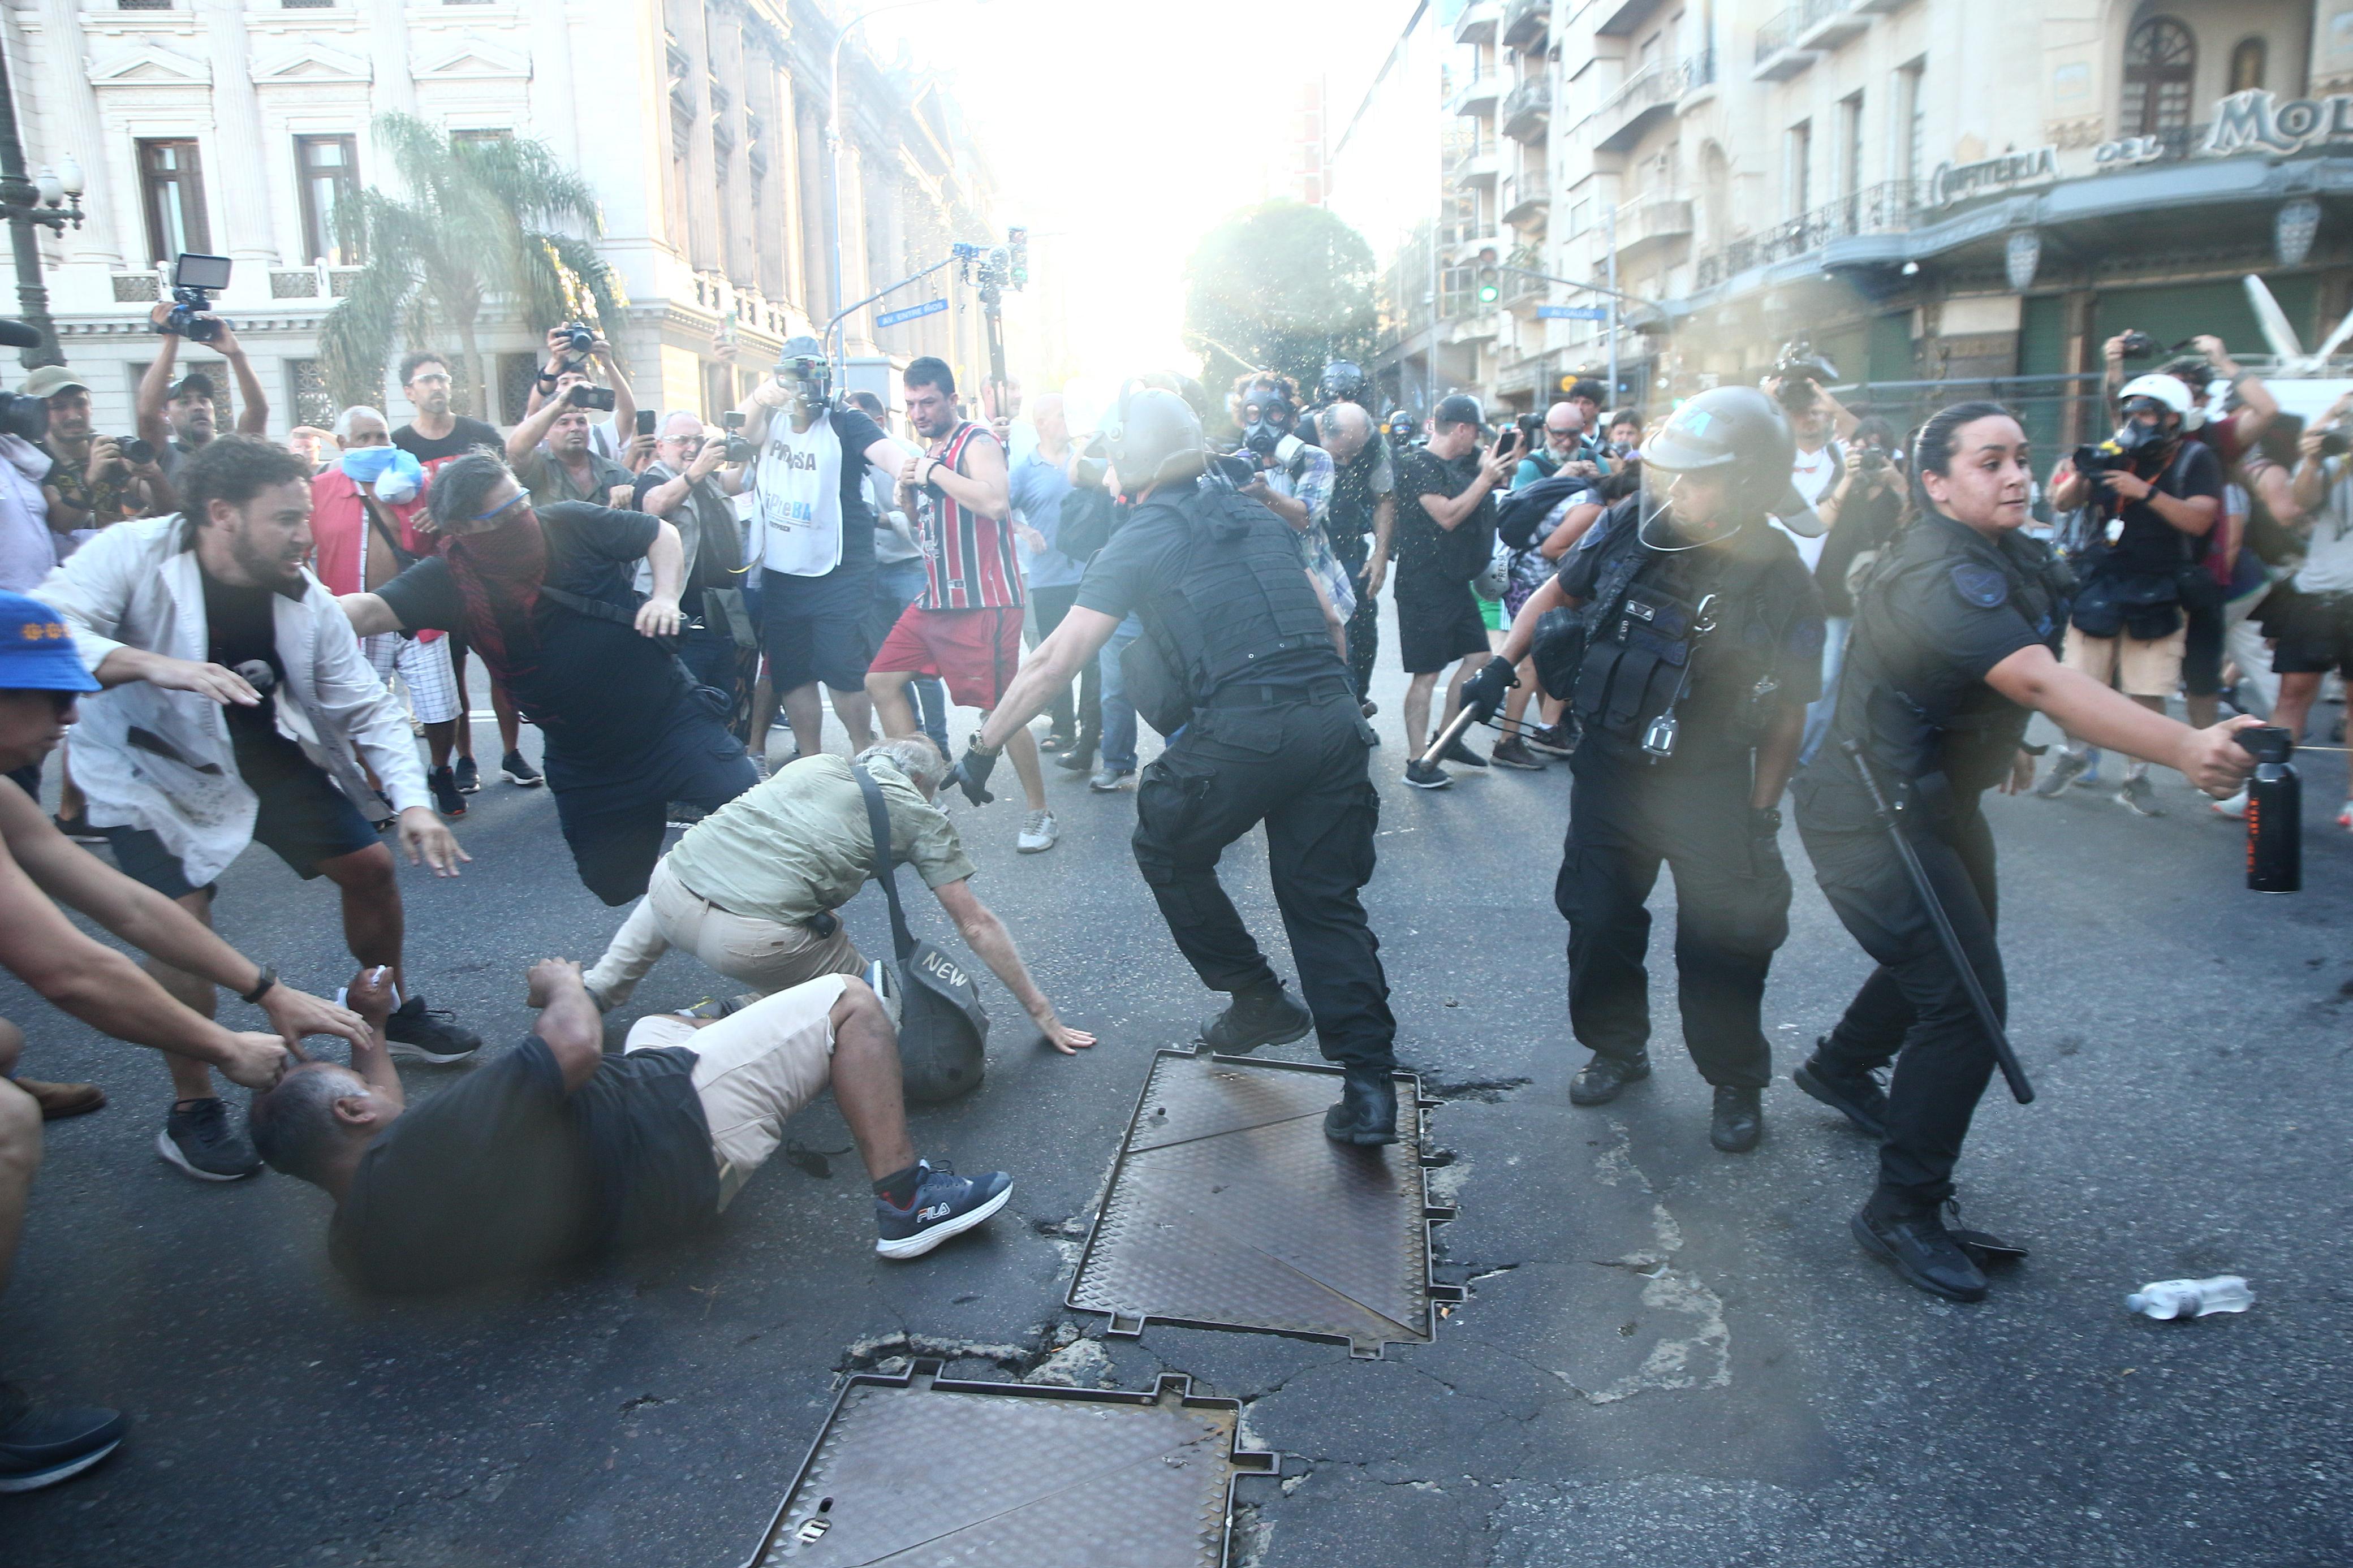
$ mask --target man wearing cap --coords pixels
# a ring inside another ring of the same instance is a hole
[[[151,515],[172,509],[172,489],[151,448],[145,448],[146,461],[134,463],[123,448],[133,444],[93,434],[90,389],[63,365],[46,365],[33,370],[19,388],[21,395],[46,400],[49,413],[48,435],[43,445],[55,461],[44,486],[52,529],[81,535],[132,517]]]
[[[1423,763],[1432,693],[1448,665],[1461,661],[1448,686],[1439,731],[1452,721],[1464,683],[1489,650],[1487,634],[1471,583],[1489,563],[1495,532],[1495,495],[1519,459],[1521,434],[1515,427],[1501,452],[1482,445],[1483,418],[1477,399],[1456,393],[1439,402],[1425,447],[1398,455],[1395,548],[1397,621],[1402,662],[1410,680],[1404,704],[1408,784],[1429,790],[1447,787],[1451,778],[1434,762]],[[1443,754],[1447,761],[1483,769],[1488,763],[1457,739]]]
[[[177,475],[186,513],[116,525],[54,572],[41,593],[60,615],[105,694],[90,702],[73,749],[90,824],[106,833],[121,868],[209,924],[217,877],[257,838],[306,880],[323,876],[338,887],[346,942],[361,964],[400,970],[405,922],[393,858],[364,808],[380,798],[360,769],[363,757],[395,812],[402,848],[442,875],[454,875],[463,852],[431,807],[405,713],[362,653],[337,599],[302,566],[312,548],[311,473],[297,457],[257,437],[221,437],[187,459]],[[230,1127],[202,1064],[174,1060],[175,1101],[157,1152],[197,1179],[231,1181],[259,1169],[252,1146]],[[407,989],[390,1024],[396,1054],[444,1063],[470,1056],[480,1041]],[[216,1000],[212,976],[166,966],[156,976],[184,1005],[208,1016]]]
[[[1819,692],[1824,618],[1810,577],[1786,530],[1819,538],[1822,524],[1790,491],[1790,424],[1771,398],[1753,387],[1720,387],[1692,397],[1644,447],[1642,490],[1615,504],[1564,557],[1556,576],[1529,595],[1498,654],[1463,690],[1464,708],[1492,716],[1532,648],[1539,679],[1574,710],[1584,734],[1573,756],[1570,820],[1555,901],[1569,925],[1569,1012],[1574,1037],[1595,1053],[1569,1087],[1573,1104],[1601,1105],[1650,1072],[1646,904],[1663,860],[1676,878],[1678,994],[1686,1047],[1715,1092],[1710,1142],[1727,1153],[1752,1150],[1761,1134],[1761,1091],[1772,1076],[1760,1003],[1772,956],[1786,938],[1791,885],[1778,848],[1779,800],[1795,763],[1807,705]],[[1539,620],[1562,606],[1581,611],[1567,644],[1535,637]]]
[[[142,377],[133,398],[138,436],[149,442],[165,476],[174,477],[182,460],[215,438],[217,432],[217,390],[210,375],[195,371],[174,381],[172,374],[182,339],[177,333],[163,333],[154,360]],[[233,330],[225,320],[207,310],[195,319],[217,324],[218,332],[208,346],[218,351],[234,374],[240,405],[236,428],[239,434],[262,435],[268,429],[269,404],[261,384]],[[151,314],[159,324],[172,308],[159,303]]]

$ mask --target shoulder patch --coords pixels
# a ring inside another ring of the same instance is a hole
[[[2003,573],[1978,563],[1961,562],[1951,566],[1950,576],[1956,589],[1965,602],[1981,608],[1993,608],[2004,603],[2009,595],[2009,586]]]

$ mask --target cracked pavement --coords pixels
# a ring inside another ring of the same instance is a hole
[[[2347,1561],[2353,1445],[2343,1129],[2353,1116],[2353,847],[2314,788],[2304,895],[2245,894],[2235,833],[2163,773],[2164,818],[2138,821],[2100,796],[1989,803],[2002,858],[2014,1036],[2042,1095],[2031,1109],[1989,1097],[1961,1170],[1968,1217],[2033,1248],[1978,1308],[1921,1297],[1862,1256],[1845,1229],[1872,1177],[1870,1147],[1785,1079],[1865,972],[1787,842],[1799,896],[1766,1005],[1777,1072],[1759,1151],[1729,1158],[1706,1145],[1707,1096],[1675,1033],[1668,888],[1654,901],[1655,1076],[1605,1109],[1567,1106],[1560,924],[1549,900],[1567,792],[1565,772],[1470,777],[1434,795],[1398,787],[1399,678],[1381,697],[1382,866],[1367,897],[1395,988],[1403,1054],[1433,1094],[1431,1201],[1461,1207],[1436,1233],[1439,1279],[1469,1288],[1431,1343],[1352,1363],[1345,1346],[1157,1325],[1129,1341],[1060,1304],[1153,1047],[1184,1039],[1212,1005],[1168,943],[1125,851],[1134,799],[1050,784],[1065,837],[1050,855],[1016,858],[1017,811],[955,808],[998,910],[1068,1018],[1105,1043],[1072,1060],[1039,1050],[1001,991],[984,1089],[913,1119],[923,1152],[1015,1172],[1014,1202],[993,1224],[910,1266],[878,1261],[855,1158],[773,1163],[711,1234],[538,1289],[427,1302],[355,1300],[324,1265],[322,1195],[274,1174],[224,1188],[186,1182],[151,1152],[169,1092],[161,1068],[0,985],[0,1011],[28,1026],[27,1073],[104,1083],[113,1102],[100,1115],[53,1125],[16,1285],[0,1308],[0,1376],[128,1409],[132,1436],[110,1463],[66,1486],[0,1502],[11,1563],[185,1565],[740,1563],[816,1436],[841,1371],[934,1356],[951,1375],[1142,1389],[1165,1370],[1244,1402],[1247,1436],[1287,1454],[1283,1479],[1241,1485],[1237,1560],[1263,1568],[1444,1564],[2132,1563],[2187,1553],[2243,1568]],[[476,860],[454,885],[404,873],[415,983],[501,1048],[524,1026],[521,971],[547,952],[591,957],[618,921],[574,883],[545,795],[489,784],[459,830]],[[251,853],[226,877],[219,919],[229,939],[316,990],[346,972],[325,892]],[[2129,1317],[2120,1299],[2146,1279],[2226,1271],[2247,1274],[2258,1298],[2248,1314],[2172,1325]],[[1230,885],[1288,973],[1256,844],[1228,857]],[[639,992],[642,1006],[691,1004],[712,981],[673,954]],[[828,1100],[794,1128],[811,1152],[849,1142]],[[873,945],[884,925],[871,894],[848,911],[853,934]],[[429,1095],[464,1068],[411,1068],[411,1093]]]

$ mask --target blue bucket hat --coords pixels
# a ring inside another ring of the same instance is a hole
[[[69,630],[59,615],[45,604],[18,593],[0,591],[0,690],[97,691],[100,687],[85,668]]]

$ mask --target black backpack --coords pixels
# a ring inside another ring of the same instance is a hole
[[[898,1030],[903,1094],[910,1100],[931,1104],[956,1098],[976,1087],[983,1076],[988,1016],[970,973],[930,942],[915,940],[908,926],[896,889],[889,818],[881,790],[863,766],[853,768],[866,803],[875,850],[874,875],[883,889],[892,919],[901,1011]]]

